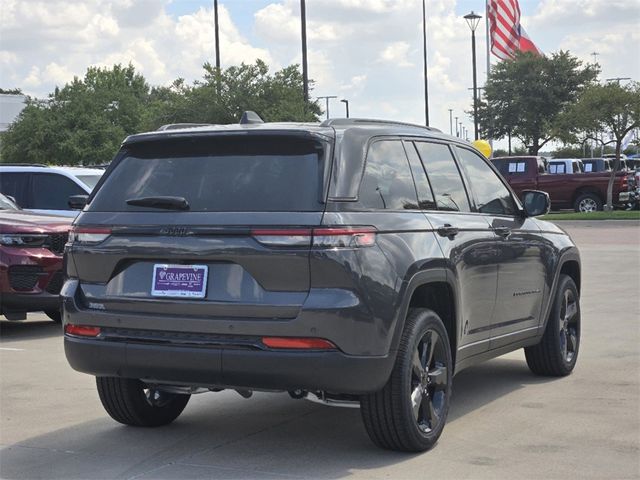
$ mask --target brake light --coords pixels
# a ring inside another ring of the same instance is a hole
[[[376,241],[376,229],[373,227],[363,227],[342,226],[338,227],[325,227],[310,229],[303,228],[299,229],[255,229],[251,231],[253,237],[262,244],[270,246],[296,246],[307,247],[311,246],[319,248],[352,248],[373,246]]]
[[[101,331],[100,327],[89,326],[83,325],[77,325],[67,324],[65,327],[65,333],[69,335],[87,337],[97,337]]]
[[[70,230],[69,239],[70,243],[87,244],[97,244],[102,242],[110,236],[112,232],[111,228],[101,227],[74,227]]]
[[[262,342],[266,347],[277,349],[302,349],[325,350],[335,350],[336,346],[331,342],[327,340],[319,338],[274,337],[263,337]]]

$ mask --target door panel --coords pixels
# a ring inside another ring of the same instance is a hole
[[[426,212],[426,216],[436,231],[447,224],[458,229],[458,233],[454,236],[437,235],[437,239],[445,258],[448,262],[448,272],[454,276],[454,281],[458,289],[458,319],[460,323],[458,346],[460,359],[488,350],[492,319],[495,306],[499,252],[496,246],[494,233],[487,227],[486,221],[477,214]]]
[[[510,233],[506,236],[498,235],[497,243],[500,253],[498,272],[498,284],[496,306],[491,334],[491,349],[496,348],[517,340],[515,332],[523,332],[524,337],[534,334],[539,324],[543,297],[545,273],[543,240],[535,223],[532,219],[518,218],[486,217],[493,229],[506,234],[507,229]]]

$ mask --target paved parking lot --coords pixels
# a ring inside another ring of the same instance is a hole
[[[521,350],[459,373],[454,382],[454,394],[448,424],[437,446],[431,452],[410,455],[380,451],[369,442],[357,409],[339,409],[291,399],[286,394],[257,393],[247,401],[232,391],[194,396],[181,417],[173,425],[156,429],[139,429],[121,426],[108,418],[99,403],[92,378],[72,371],[64,359],[60,328],[41,315],[32,315],[26,323],[0,322],[0,475],[4,478],[115,478],[127,479],[174,478],[345,478],[640,478],[640,226],[635,222],[563,222],[581,248],[583,258],[582,337],[580,356],[574,375],[561,379],[544,379],[530,375]]]

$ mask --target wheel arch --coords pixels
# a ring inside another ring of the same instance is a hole
[[[592,194],[598,197],[600,201],[604,203],[604,199],[601,191],[597,187],[588,185],[580,187],[574,191],[572,198],[572,204],[573,206],[580,195],[587,194]]]
[[[442,320],[449,336],[453,363],[455,366],[458,332],[457,309],[457,289],[444,269],[436,269],[416,273],[408,282],[394,333],[392,344],[392,351],[396,352],[404,327],[409,308],[427,308],[433,310]]]
[[[559,283],[560,275],[564,273],[568,275],[575,281],[579,296],[581,292],[581,266],[580,255],[577,247],[573,246],[561,252],[558,262],[556,270],[553,277],[553,281],[549,292],[549,296],[544,313],[543,321],[539,334],[543,333],[547,323],[555,297],[555,293]]]

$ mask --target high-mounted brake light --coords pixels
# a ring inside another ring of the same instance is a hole
[[[277,349],[302,349],[325,350],[335,350],[336,346],[331,342],[327,340],[319,338],[279,337],[263,337],[262,342],[266,347]]]
[[[71,243],[88,244],[97,244],[102,242],[110,236],[112,231],[110,228],[102,227],[73,227],[70,232],[69,238]]]
[[[284,246],[288,247],[295,246],[311,246],[319,248],[352,248],[373,246],[376,241],[376,229],[372,227],[341,226],[337,227],[322,227],[311,229],[306,228],[294,229],[255,229],[251,231],[252,236],[260,243],[269,246]]]
[[[65,327],[65,333],[69,335],[87,337],[95,337],[99,335],[101,331],[100,327],[81,325],[77,325],[67,324]]]

